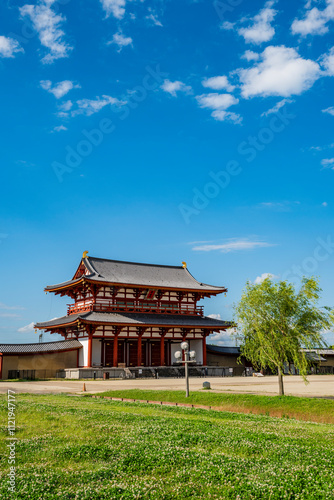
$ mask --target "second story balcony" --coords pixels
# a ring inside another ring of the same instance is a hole
[[[129,301],[125,302],[126,301],[114,303],[110,301],[111,302],[95,303],[86,303],[82,302],[68,305],[67,315],[82,313],[83,312],[128,313],[165,314],[179,314],[203,316],[204,312],[204,306],[196,306],[192,304],[167,303],[163,303],[159,305],[156,303],[143,302],[137,303]]]

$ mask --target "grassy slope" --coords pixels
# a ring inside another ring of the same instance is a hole
[[[108,396],[161,401],[199,404],[218,407],[228,411],[249,413],[249,412],[279,417],[285,416],[304,420],[327,423],[334,423],[334,400],[286,396],[282,397],[276,396],[269,396],[242,394],[211,393],[210,391],[199,391],[191,392],[189,398],[185,398],[185,391],[170,391],[142,390],[132,389],[134,390],[108,391],[97,395]]]
[[[259,415],[246,415],[231,413],[112,402],[108,400],[76,397],[63,395],[18,395],[17,398],[16,418],[17,424],[17,492],[8,496],[6,481],[7,466],[6,431],[7,410],[5,397],[1,395],[1,434],[0,465],[1,469],[0,498],[63,499],[93,500],[102,499],[208,499],[309,499],[332,499],[334,494],[333,466],[334,426],[302,422]]]

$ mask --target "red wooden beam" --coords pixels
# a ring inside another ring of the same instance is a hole
[[[92,367],[92,344],[93,334],[90,332],[88,335],[88,354],[87,365],[88,367]]]

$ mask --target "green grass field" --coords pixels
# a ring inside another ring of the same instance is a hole
[[[256,499],[266,500],[297,499],[334,499],[334,426],[330,424],[304,422],[292,419],[270,417],[266,415],[242,414],[109,401],[87,397],[16,394],[16,423],[17,427],[16,464],[16,493],[8,493],[7,476],[8,469],[7,428],[7,398],[1,394],[1,443],[0,458],[1,470],[0,499],[75,499],[80,500],[107,499],[233,499],[237,500]]]
[[[187,399],[184,391],[146,390],[133,389],[118,391],[113,390],[98,394],[98,396],[106,396],[130,398],[142,400],[152,400],[170,402],[187,403],[218,407],[224,410],[229,411],[263,414],[271,416],[295,418],[301,420],[311,421],[323,423],[334,423],[334,400],[326,399],[286,396],[282,397],[276,396],[269,396],[246,394],[220,393],[215,393],[208,391],[193,391]]]

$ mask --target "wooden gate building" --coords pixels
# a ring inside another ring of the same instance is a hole
[[[74,302],[68,306],[67,315],[50,321],[35,324],[36,328],[60,334],[66,339],[78,339],[84,348],[80,350],[79,367],[91,368],[95,366],[114,367],[170,366],[175,363],[174,352],[180,348],[180,342],[187,340],[195,351],[198,364],[206,366],[206,337],[211,333],[229,328],[231,323],[204,316],[203,306],[197,305],[200,299],[228,292],[225,287],[213,286],[198,282],[189,272],[184,262],[182,266],[153,265],[112,260],[91,257],[85,252],[76,272],[71,280],[55,285],[46,287],[44,291],[70,297]]]

